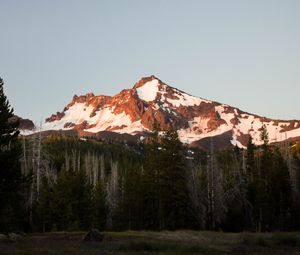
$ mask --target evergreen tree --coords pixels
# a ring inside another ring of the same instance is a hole
[[[247,145],[247,154],[246,165],[246,169],[248,180],[251,184],[253,182],[256,175],[257,175],[257,171],[255,163],[255,155],[254,157],[255,146],[253,143],[253,141],[251,135],[249,135],[249,139]]]
[[[34,222],[37,229],[33,229],[35,230],[42,231],[42,232],[51,231],[53,226],[53,187],[49,184],[48,179],[44,177],[42,180],[41,190],[40,191],[39,200],[35,202],[34,207]]]
[[[259,170],[257,180],[256,192],[257,212],[256,217],[257,215],[257,229],[260,233],[260,231],[266,231],[270,230],[271,221],[272,217],[272,203],[273,203],[271,195],[270,185],[269,185],[272,168],[272,151],[270,150],[268,134],[267,128],[264,123],[261,132],[260,137],[263,143],[261,147],[261,152]]]
[[[187,171],[184,159],[183,149],[176,130],[169,130],[164,135],[162,139],[162,148],[161,155],[159,179],[160,193],[160,207],[159,209],[161,213],[160,218],[161,229],[176,229],[185,228],[188,218],[189,204],[190,206],[187,182],[187,176],[186,171]]]
[[[272,159],[273,164],[272,165],[272,170],[269,178],[270,178],[269,182],[271,198],[272,203],[270,207],[272,212],[272,230],[286,230],[290,229],[291,217],[290,213],[292,206],[292,200],[291,185],[289,179],[289,174],[287,165],[280,153],[278,148],[276,148]]]
[[[58,175],[57,182],[54,186],[53,191],[53,215],[55,227],[53,227],[58,229],[56,230],[69,230],[70,228],[71,222],[75,222],[75,217],[73,214],[71,203],[72,196],[71,185],[73,175],[74,174],[69,171],[61,171]]]
[[[81,171],[77,172],[71,171],[61,171],[58,176],[57,182],[54,186],[53,197],[53,214],[55,221],[56,226],[58,230],[73,230],[88,229],[92,224],[93,217],[92,196],[92,189],[91,185],[87,183],[86,175]]]
[[[225,186],[224,184],[226,218],[223,220],[222,229],[232,231],[241,231],[250,229],[251,225],[251,205],[248,199],[247,195],[248,187],[247,188],[246,174],[243,168],[243,150],[235,148],[234,151],[230,151],[224,152],[220,155],[228,154],[224,159],[224,155],[222,160],[219,164],[221,169],[227,165],[227,171],[222,171],[224,178]]]
[[[258,191],[259,180],[258,169],[257,165],[255,161],[255,148],[256,148],[253,142],[251,135],[250,134],[247,146],[247,151],[246,168],[246,172],[247,194],[247,198],[250,203],[252,207],[251,222],[251,226],[248,226],[253,229],[257,228],[256,227],[256,225],[257,217],[254,215],[258,215],[259,213],[256,209],[259,194]],[[256,218],[254,227],[254,219],[252,218]]]
[[[99,181],[94,189],[93,204],[93,226],[98,229],[100,230],[104,230],[106,225],[107,212],[106,195],[104,185],[102,181]]]
[[[206,152],[194,148],[192,151],[190,148],[189,152],[193,155],[187,162],[188,168],[188,182],[189,193],[191,204],[190,217],[190,221],[189,225],[190,225],[192,229],[202,229],[202,230],[206,229],[207,221],[207,181],[206,170],[205,172],[206,166],[207,156]]]
[[[134,229],[136,230],[141,228],[141,198],[142,200],[141,193],[141,173],[139,168],[130,167],[132,168],[127,169],[123,175],[122,196],[121,207],[122,207],[121,211],[122,221],[123,223],[121,227],[123,229],[130,229],[128,230]]]
[[[145,161],[143,165],[142,174],[142,202],[142,224],[144,229],[149,229],[154,230],[159,229],[160,223],[159,225],[160,212],[159,207],[161,203],[160,200],[160,188],[159,184],[160,164],[160,160],[161,154],[159,149],[161,149],[158,142],[158,131],[157,128],[151,136],[148,144],[146,144]]]
[[[166,131],[164,135],[160,136],[158,134],[158,129],[152,136],[149,143],[146,146],[146,160],[143,166],[142,180],[143,184],[142,194],[143,228],[150,229],[177,229],[187,227],[188,217],[188,213],[190,208],[187,181],[186,167],[181,143],[178,137],[177,131],[173,130]]]
[[[290,171],[291,185],[293,193],[292,196],[293,200],[292,207],[292,230],[296,230],[300,228],[300,216],[299,218],[300,212],[300,143],[298,142],[291,148],[291,152],[289,153],[288,164]]]
[[[19,124],[17,118],[14,116],[13,111],[4,93],[3,88],[4,82],[0,77],[0,231],[8,231],[14,229],[20,229],[23,221],[23,215],[24,210],[23,206],[22,191],[23,178],[21,173],[19,159],[21,155],[21,147],[18,141],[18,136],[19,132],[17,128]]]
[[[213,148],[213,144],[211,142],[210,151],[208,157],[206,173],[207,191],[207,229],[214,230],[219,229],[220,225],[225,217],[225,213],[227,209],[226,203],[226,199],[225,195],[223,175],[226,173],[226,169],[222,171],[222,167],[219,166],[222,165],[224,169],[224,164],[219,164],[220,160],[220,156],[215,152]],[[227,164],[227,170],[229,170],[229,166],[230,160],[225,164]]]

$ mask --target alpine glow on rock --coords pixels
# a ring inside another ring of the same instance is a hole
[[[125,89],[114,96],[95,95],[91,93],[80,96],[74,96],[72,100],[63,110],[46,119],[42,126],[42,131],[48,132],[53,131],[69,132],[80,136],[115,137],[134,140],[141,140],[152,131],[155,123],[159,124],[162,131],[172,128],[177,130],[181,141],[192,146],[207,147],[212,140],[217,147],[224,147],[230,144],[245,147],[251,134],[254,144],[261,145],[260,134],[262,126],[266,126],[269,136],[269,141],[272,143],[300,137],[300,120],[275,120],[242,111],[234,107],[191,95],[168,85],[153,76],[143,78],[134,85],[132,89]]]

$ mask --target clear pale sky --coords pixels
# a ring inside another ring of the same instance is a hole
[[[120,0],[98,1],[52,0],[0,0],[0,75],[5,81],[5,92],[17,114],[25,118],[30,118],[38,122],[63,108],[71,99],[74,94],[80,95],[89,92],[96,94],[114,95],[124,88],[131,88],[135,82],[143,76],[154,74],[166,83],[194,95],[232,105],[249,112],[274,118],[289,119],[300,119],[300,0],[282,0],[194,0]]]

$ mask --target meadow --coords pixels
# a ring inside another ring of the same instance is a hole
[[[105,239],[101,242],[83,242],[82,239],[84,232],[59,232],[40,234],[28,234],[21,239],[15,242],[4,242],[0,243],[0,254],[7,255],[63,255],[67,254],[78,255],[132,255],[149,254],[156,255],[199,254],[209,255],[220,254],[247,255],[264,254],[273,254],[271,255],[288,254],[293,255],[300,254],[300,233],[296,232],[254,233],[229,233],[200,231],[163,231],[159,232],[145,231],[128,231],[124,232],[105,232]]]

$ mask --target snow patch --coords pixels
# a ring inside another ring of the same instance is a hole
[[[232,126],[231,120],[235,118],[235,114],[233,113],[226,113],[224,112],[225,110],[226,105],[220,105],[215,107],[215,111],[218,112],[219,115],[221,119],[226,120],[224,121],[228,124],[226,125]]]
[[[143,100],[148,102],[150,101],[154,101],[157,95],[157,92],[160,90],[158,89],[159,81],[156,79],[153,80],[148,82],[143,85],[143,86],[136,88],[137,93],[139,98]]]
[[[97,115],[90,119],[90,122],[94,123],[97,125],[94,127],[89,129],[85,129],[85,131],[95,133],[102,131],[110,131],[110,130],[117,133],[125,133],[134,134],[132,133],[140,132],[144,130],[142,123],[141,125],[141,120],[134,122],[131,121],[130,116],[123,112],[119,114],[115,114],[108,108],[104,108],[104,109],[97,114]]]
[[[194,117],[192,121],[188,121],[189,126],[191,130],[194,130],[196,128],[198,133],[207,133],[209,118],[201,117]]]
[[[189,95],[185,93],[182,93],[174,89],[174,90],[179,93],[173,94],[179,99],[175,99],[167,98],[167,101],[174,107],[179,107],[180,105],[185,106],[198,106],[202,103],[200,102],[210,102],[210,101]]]
[[[65,114],[61,120],[60,120],[49,122],[44,123],[42,127],[42,131],[47,130],[58,130],[65,129],[63,130],[73,129],[71,128],[64,128],[65,123],[71,123],[76,124],[74,125],[80,124],[84,121],[88,121],[90,119],[90,115],[94,109],[94,107],[92,106],[88,106],[88,107],[83,103],[75,103],[74,105],[70,107],[66,112],[65,110]]]
[[[35,130],[28,130],[24,129],[26,130],[23,129],[18,130],[20,131],[20,135],[25,136],[31,135],[35,133],[37,131]]]
[[[228,131],[232,130],[232,127],[230,127],[225,124],[223,124],[216,129],[206,133],[198,133],[194,132],[189,129],[182,129],[178,130],[178,135],[181,142],[184,143],[189,144],[195,141],[197,141],[203,138],[217,136],[215,135],[220,135]]]

